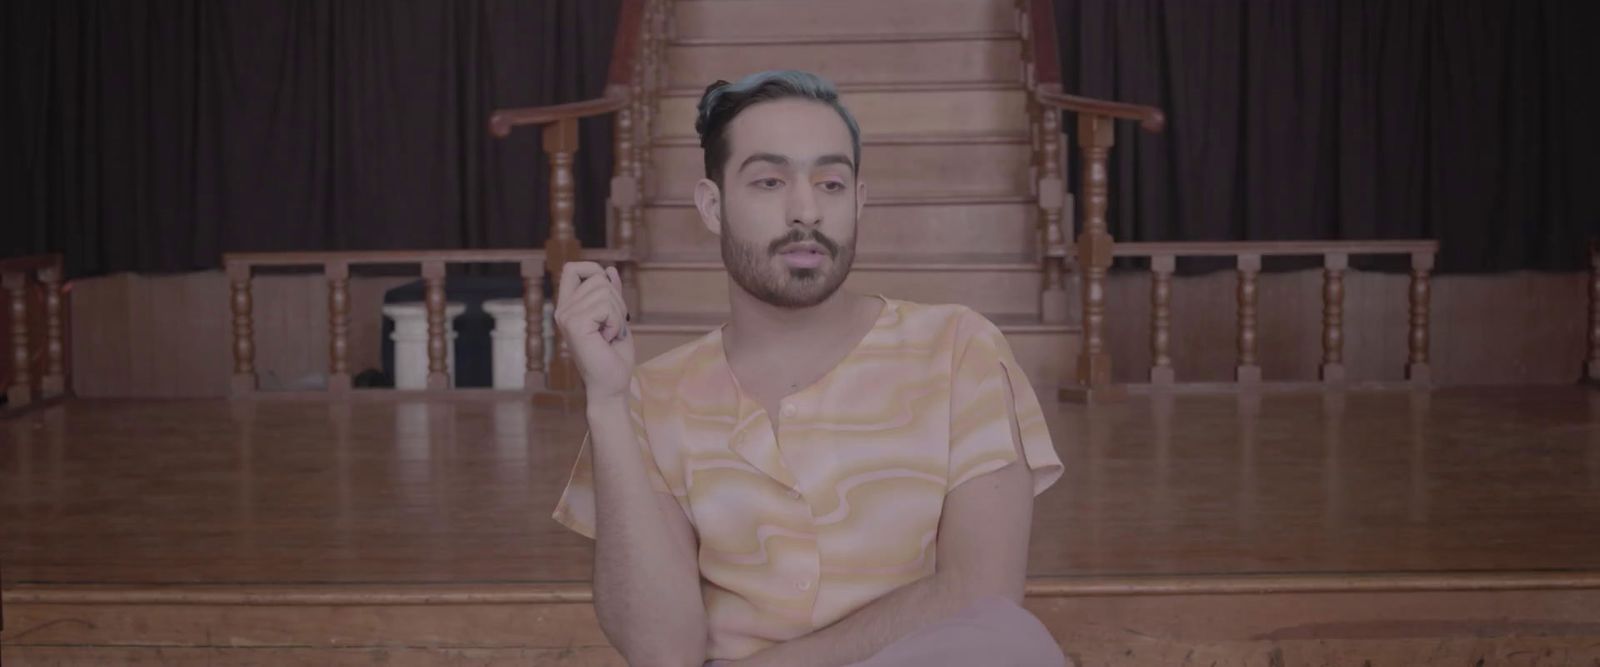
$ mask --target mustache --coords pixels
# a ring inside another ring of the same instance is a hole
[[[836,257],[840,247],[838,243],[820,232],[813,231],[809,233],[795,228],[787,234],[772,241],[769,245],[769,255],[776,255],[782,247],[793,244],[807,242],[814,242],[827,251],[830,257]]]

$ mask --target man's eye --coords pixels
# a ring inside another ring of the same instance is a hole
[[[756,187],[764,189],[775,189],[782,186],[782,180],[775,178],[766,178],[757,180],[753,183]]]
[[[846,189],[843,183],[836,181],[826,181],[821,184],[823,188],[826,192],[835,193],[841,192]]]

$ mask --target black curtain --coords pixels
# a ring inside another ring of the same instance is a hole
[[[1064,88],[1078,94],[1161,106],[1170,118],[1165,134],[1149,135],[1122,123],[1113,152],[1111,218],[1113,237],[1126,240],[1236,240],[1438,238],[1441,271],[1566,270],[1582,267],[1584,240],[1600,231],[1600,130],[1594,117],[1600,106],[1600,3],[1584,0],[1057,0]],[[1073,134],[1075,120],[1069,114],[1063,126]]]
[[[522,128],[506,140],[494,140],[485,129],[493,109],[582,100],[602,93],[619,2],[607,0],[12,0],[0,12],[0,75],[5,103],[0,123],[0,179],[5,195],[0,256],[53,251],[64,253],[71,275],[124,271],[179,271],[217,267],[225,251],[530,247],[543,244],[549,215],[547,166],[536,128]],[[586,245],[604,244],[604,201],[611,168],[611,118],[585,121],[577,165],[579,233]]]

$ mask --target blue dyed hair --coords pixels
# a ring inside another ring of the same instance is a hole
[[[829,80],[812,73],[793,70],[772,70],[749,75],[734,83],[720,80],[707,87],[699,103],[695,128],[700,137],[704,158],[705,177],[721,185],[730,150],[725,131],[734,118],[746,108],[762,102],[791,98],[808,99],[829,105],[840,115],[851,135],[855,168],[859,174],[861,159],[861,143],[859,127],[854,117],[839,101],[837,89]]]

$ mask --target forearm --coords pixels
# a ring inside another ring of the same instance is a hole
[[[700,665],[704,660],[706,626],[693,545],[669,529],[658,492],[652,489],[629,418],[626,401],[591,403],[588,409],[597,515],[594,573],[595,606],[602,628],[621,653],[634,665]],[[674,545],[671,549],[650,548],[649,545]]]
[[[740,667],[808,665],[813,666],[846,665],[866,659],[920,627],[945,619],[959,611],[980,595],[951,575],[937,573],[900,588],[858,610],[835,624],[806,636],[778,645],[736,663]]]

